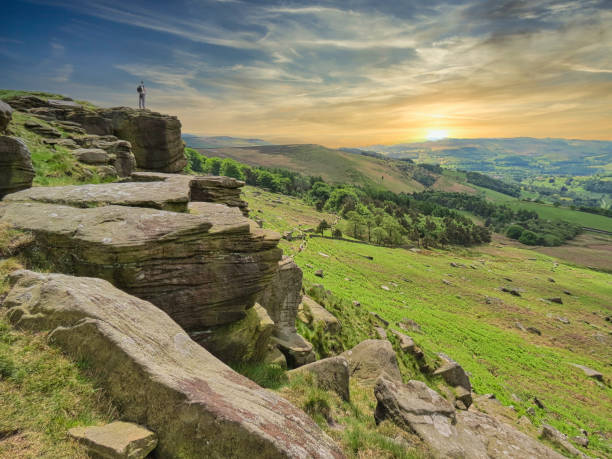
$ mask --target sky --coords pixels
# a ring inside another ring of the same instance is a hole
[[[332,147],[398,143],[446,137],[464,138],[528,136],[612,140],[612,0],[418,0],[277,0],[100,0],[15,0],[3,3],[0,21],[0,88],[52,91],[105,106],[137,106],[136,86],[144,79],[149,109],[179,116],[185,133],[262,138],[276,143],[317,143]]]

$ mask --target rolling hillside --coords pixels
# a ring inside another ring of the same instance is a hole
[[[612,169],[612,141],[592,141],[561,139],[538,139],[526,138],[478,139],[444,139],[435,141],[389,145],[371,145],[363,148],[397,158],[409,158],[419,162],[429,162],[466,170],[500,174],[517,178],[543,174],[566,175],[591,175],[597,173],[609,173]]]
[[[579,363],[601,371],[606,379],[610,377],[611,338],[609,317],[611,288],[609,274],[585,268],[589,260],[566,262],[550,254],[539,253],[538,249],[515,244],[503,237],[496,237],[493,243],[468,249],[436,250],[412,250],[388,248],[318,237],[311,237],[306,240],[282,241],[283,250],[304,270],[304,285],[321,284],[349,305],[358,300],[358,307],[346,307],[343,313],[350,314],[358,309],[374,313],[398,327],[408,319],[419,325],[409,334],[426,353],[443,352],[458,360],[469,372],[476,394],[493,394],[499,402],[488,406],[506,415],[504,421],[534,435],[542,423],[551,423],[571,437],[586,429],[591,443],[585,452],[595,457],[608,457],[612,452],[609,433],[611,428],[612,392],[609,385],[590,379],[572,364]],[[254,213],[263,220],[264,228],[299,233],[324,218],[333,221],[330,215],[318,212],[298,199],[247,187],[245,195]],[[521,292],[516,296],[500,291],[501,286],[516,288]],[[546,299],[561,296],[562,305]],[[534,396],[542,403],[543,409],[533,405]],[[314,273],[322,269],[322,278]]]
[[[203,149],[194,147],[205,156],[227,157],[249,165],[288,169],[312,176],[320,176],[330,183],[349,183],[374,186],[396,192],[411,192],[424,190],[424,186],[412,178],[409,163],[379,159],[327,148],[319,145],[299,145],[269,145],[234,148],[209,148]],[[185,139],[189,147],[189,138]],[[402,164],[406,171],[401,171]]]

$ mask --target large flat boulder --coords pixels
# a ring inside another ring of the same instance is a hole
[[[210,327],[235,322],[245,317],[245,311],[254,305],[255,299],[275,275],[282,251],[277,247],[280,236],[275,232],[251,228],[249,220],[243,217],[238,209],[211,203],[201,203],[202,214],[194,215],[144,208],[113,206],[82,208],[32,202],[8,202],[0,204],[0,222],[34,233],[37,247],[54,265],[55,269],[65,273],[103,278],[125,291],[153,303],[165,311],[187,331],[194,332]]]
[[[486,414],[475,411],[458,411],[447,401],[421,381],[410,381],[406,384],[383,377],[377,380],[374,390],[377,401],[375,416],[377,423],[385,419],[389,419],[401,428],[417,434],[427,445],[436,458],[473,459],[501,459],[512,458],[517,459],[532,458],[563,459],[561,455],[534,439]]]
[[[75,358],[86,358],[97,381],[120,408],[123,420],[146,426],[158,435],[157,457],[173,458],[188,457],[232,458],[247,457],[285,458],[341,458],[342,454],[339,449],[307,415],[273,392],[267,391],[229,368],[196,343],[165,313],[151,304],[120,291],[102,279],[79,278],[58,274],[41,274],[28,271],[18,271],[11,276],[11,289],[3,304],[8,309],[9,320],[16,326],[39,332],[48,331],[50,341]]]
[[[99,184],[75,185],[52,187],[35,187],[6,196],[5,202],[34,202],[59,204],[83,208],[97,207],[109,205],[114,205],[150,208],[178,212],[187,212],[189,200],[189,186],[182,180],[170,180],[166,181],[143,183],[128,182]]]
[[[131,143],[138,168],[163,172],[178,172],[183,170],[187,163],[184,151],[184,145],[181,135],[181,122],[175,117],[145,110],[137,110],[125,107],[97,110],[103,118],[110,120],[112,127],[112,134]]]
[[[68,433],[70,437],[85,445],[88,454],[93,457],[97,457],[107,459],[143,459],[157,446],[157,436],[149,430],[136,424],[118,421],[101,426],[82,426],[71,428]]]
[[[17,202],[24,202],[31,201],[66,205],[84,208],[111,205],[118,205],[149,208],[179,212],[205,213],[209,207],[204,203],[199,212],[197,203],[190,207],[189,203],[194,199],[192,190],[202,182],[210,183],[211,177],[205,177],[175,174],[135,173],[125,181],[112,183],[62,186],[57,187],[33,188],[8,196],[4,201]],[[244,214],[242,206],[231,206],[237,203],[235,199],[224,199],[218,196],[216,201],[209,195],[210,201],[234,207]],[[93,152],[104,156],[104,150],[98,149],[81,149],[74,152]],[[233,186],[233,180],[226,177],[212,177],[227,180]],[[240,195],[240,187],[234,187],[238,196]],[[204,201],[205,196],[199,195],[199,201]],[[219,186],[223,186],[220,179]]]
[[[30,152],[25,144],[22,140],[15,137],[5,136],[0,136],[0,198],[10,193],[31,187],[35,173],[32,164]]]

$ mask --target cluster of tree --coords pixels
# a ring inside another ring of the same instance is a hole
[[[607,209],[600,207],[582,206],[580,206],[575,209],[584,212],[601,215],[608,217],[612,217],[612,209]]]
[[[459,193],[454,193],[435,191],[427,191],[412,195],[413,199],[421,201],[423,206],[430,206],[434,203],[449,208],[468,211],[485,219],[485,226],[492,228],[497,232],[505,232],[508,236],[528,245],[537,245],[556,246],[560,245],[565,241],[573,238],[581,232],[581,226],[558,220],[540,219],[538,214],[534,211],[523,209],[515,211],[505,205],[496,204],[486,201],[483,197]],[[518,228],[523,229],[519,234]]]
[[[507,183],[501,180],[496,179],[485,174],[478,173],[478,172],[469,171],[466,172],[467,180],[469,183],[486,188],[511,196],[516,197],[520,196],[520,188],[518,185]]]
[[[339,213],[344,219],[339,225],[341,233],[354,238],[381,245],[402,245],[411,241],[424,246],[438,246],[448,244],[471,245],[490,241],[491,234],[489,229],[476,225],[468,218],[455,211],[436,204],[427,205],[411,200],[408,195],[370,188],[357,188],[346,185],[335,187],[321,181],[314,183],[306,197],[317,209]]]
[[[282,169],[273,169],[247,166],[230,158],[205,157],[197,151],[191,148],[186,148],[185,151],[188,161],[187,172],[217,175],[222,175],[246,181],[247,184],[268,189],[274,192],[278,192],[289,195],[300,196],[308,191],[314,182],[322,180],[320,177],[307,177],[301,174]]]
[[[584,183],[584,188],[589,191],[593,192],[600,193],[612,194],[612,180],[602,180],[599,178],[592,178]]]
[[[207,158],[195,150],[187,148],[188,172],[228,176],[243,180],[249,184],[285,194],[302,197],[318,209],[339,214],[344,219],[332,229],[327,222],[317,230],[320,232],[330,229],[335,237],[345,235],[379,245],[397,246],[412,242],[426,247],[453,244],[467,246],[491,241],[491,231],[506,232],[511,225],[522,228],[521,234],[514,238],[528,244],[559,245],[565,240],[573,238],[580,230],[579,226],[564,222],[541,220],[536,212],[524,210],[514,211],[507,206],[492,203],[479,196],[430,190],[410,195],[376,188],[328,184],[320,177],[308,177],[299,173],[286,170],[247,166],[229,158]],[[485,218],[485,226],[475,225],[471,219],[456,211],[465,210]],[[440,166],[420,165],[434,170]],[[405,166],[419,170],[414,165]],[[515,227],[512,234],[518,234]]]

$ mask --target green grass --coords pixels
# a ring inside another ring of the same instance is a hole
[[[95,167],[85,165],[78,162],[70,150],[60,146],[53,146],[45,144],[41,136],[25,128],[24,124],[28,121],[33,121],[46,126],[51,126],[47,122],[28,114],[15,111],[12,118],[9,128],[14,135],[22,139],[26,144],[31,154],[32,161],[36,175],[33,182],[33,186],[55,186],[90,183],[102,183],[114,180],[100,176]],[[68,134],[55,126],[61,133],[63,138],[67,138]]]
[[[0,314],[0,457],[56,458],[60,457],[87,458],[84,448],[67,438],[67,429],[80,425],[91,425],[108,422],[116,418],[116,411],[104,394],[94,386],[81,370],[78,364],[66,358],[56,349],[48,345],[44,335],[18,331],[11,328]]]
[[[326,305],[344,323],[351,324],[351,318],[358,322],[359,315],[351,306],[354,299],[361,303],[361,310],[376,312],[391,323],[394,329],[403,318],[416,320],[423,332],[410,334],[430,358],[438,352],[445,352],[458,361],[470,372],[475,391],[480,394],[493,393],[504,405],[515,405],[517,416],[526,414],[537,425],[546,421],[570,436],[577,435],[582,427],[589,432],[612,432],[612,389],[609,382],[612,376],[608,363],[612,360],[612,328],[603,318],[612,313],[612,285],[610,275],[563,263],[554,258],[516,247],[491,245],[479,248],[414,252],[311,237],[308,241],[282,242],[282,246],[303,269],[305,286],[320,283],[332,292],[341,308]],[[290,229],[300,224],[293,200],[282,195],[283,204],[269,205],[273,199],[270,194],[252,195],[248,199],[252,209],[262,209],[267,228]],[[591,435],[589,451],[604,457],[612,455],[612,445],[600,435]],[[584,364],[603,373],[609,385],[600,385],[575,368],[570,363]],[[536,409],[534,417],[526,413],[535,395],[545,404],[545,410]],[[542,336],[522,332],[515,327],[516,321],[542,330]],[[515,297],[497,290],[503,284],[522,289],[521,297]],[[324,217],[311,208],[303,210],[305,219],[313,222]],[[556,296],[564,298],[562,306],[541,299]],[[566,325],[556,320],[557,315],[569,318],[570,324]],[[415,376],[408,361],[404,374]],[[324,269],[324,279],[314,276],[317,269]],[[463,263],[465,268],[452,268],[450,262]],[[355,340],[362,338],[367,331],[355,334]],[[390,291],[382,290],[381,285],[389,286]],[[564,295],[563,290],[569,290],[573,295]],[[443,278],[453,285],[443,284]]]

